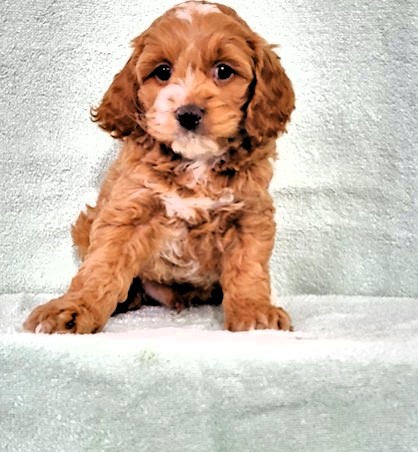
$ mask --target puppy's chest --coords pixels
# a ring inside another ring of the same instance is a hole
[[[206,247],[206,253],[210,254],[211,248],[215,246],[215,242],[221,241],[222,237],[238,215],[244,203],[236,199],[231,189],[224,189],[215,196],[196,195],[190,196],[183,196],[177,192],[164,193],[159,195],[164,213],[162,222],[166,233],[162,244],[163,252],[166,247],[171,250],[175,249],[178,256],[186,256],[199,249]]]
[[[206,163],[195,162],[181,168],[171,188],[158,194],[166,218],[170,220],[177,219],[186,223],[189,228],[204,223],[208,223],[215,220],[229,212],[235,212],[241,209],[244,205],[232,188],[220,183],[212,173],[210,166]]]
[[[180,191],[171,191],[158,195],[164,210],[165,216],[169,221],[175,219],[185,223],[189,227],[197,226],[203,223],[208,223],[215,220],[219,217],[228,212],[235,212],[239,210],[243,204],[235,198],[233,191],[227,188],[220,191],[218,193],[209,195],[201,193],[194,193],[190,196],[186,196]]]
[[[164,233],[155,257],[157,266],[161,272],[166,274],[164,279],[189,282],[198,285],[203,285],[203,281],[213,277],[220,251],[222,247],[222,238],[243,207],[243,202],[238,199],[231,188],[217,188],[211,191],[205,186],[197,184],[192,189],[184,190],[180,187],[176,190],[170,190],[158,194],[163,214],[161,218]]]

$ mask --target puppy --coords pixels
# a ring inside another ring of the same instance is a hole
[[[145,296],[177,309],[194,301],[222,301],[225,328],[234,331],[269,328],[291,330],[291,320],[286,311],[271,304],[269,261],[275,238],[274,209],[268,186],[271,179],[276,137],[284,132],[295,104],[292,86],[271,46],[259,36],[229,7],[204,1],[193,1],[178,5],[159,18],[142,34],[133,40],[133,52],[124,68],[117,74],[98,107],[92,110],[92,120],[121,142],[120,154],[111,166],[103,182],[96,207],[89,206],[80,215],[72,229],[72,236],[82,263],[66,294],[34,309],[23,325],[27,331],[46,333],[95,333],[103,328],[112,313],[120,311],[118,302],[138,307]]]

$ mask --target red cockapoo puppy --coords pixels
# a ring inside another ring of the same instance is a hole
[[[192,302],[222,301],[225,328],[234,331],[269,328],[291,330],[291,319],[284,309],[272,305],[269,266],[275,236],[274,209],[268,186],[272,176],[276,137],[284,132],[294,106],[294,92],[277,55],[231,8],[215,3],[193,1],[176,6],[154,22],[151,27],[133,41],[133,53],[126,65],[115,78],[92,117],[99,126],[121,142],[120,154],[109,170],[101,188],[96,207],[89,207],[81,213],[72,230],[73,239],[83,263],[65,295],[35,308],[24,323],[25,330],[44,333],[95,333],[102,329],[112,314],[121,310],[121,306],[136,307],[147,297],[177,309]]]

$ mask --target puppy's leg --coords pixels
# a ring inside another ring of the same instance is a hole
[[[71,229],[71,234],[74,246],[80,259],[83,261],[87,255],[90,244],[90,235],[92,224],[97,217],[100,208],[87,205],[85,211],[81,212]],[[129,311],[139,309],[141,306],[143,290],[141,281],[137,278],[134,278],[130,287],[126,300],[118,304],[112,315],[115,315]]]
[[[73,241],[74,245],[81,260],[84,260],[87,254],[90,243],[90,237],[91,227],[98,214],[98,209],[87,205],[86,210],[81,212],[78,217],[75,223],[71,229],[71,234]]]
[[[73,279],[67,293],[61,297],[35,308],[24,323],[24,328],[33,332],[56,333],[91,333],[101,330],[116,307],[117,303],[126,299],[128,291],[134,277],[138,275],[143,264],[150,255],[160,236],[158,224],[153,220],[148,207],[153,202],[147,199],[142,205],[138,204],[126,206],[120,204],[114,205],[110,202],[101,210],[97,218],[92,225],[90,237],[90,246],[78,273]]]
[[[101,210],[106,205],[111,193],[113,187],[117,184],[120,173],[119,168],[120,164],[119,160],[115,160],[109,169],[103,182],[95,208],[87,204],[85,210],[81,212],[71,229],[71,234],[74,245],[81,260],[84,260],[87,254],[90,243],[90,237],[92,225],[98,216]]]
[[[272,219],[266,213],[250,218],[244,218],[235,232],[235,237],[225,249],[222,265],[221,282],[223,293],[224,325],[226,329],[233,331],[245,331],[255,329],[277,329],[288,330],[292,329],[290,317],[284,309],[271,305],[271,291],[268,264],[273,245],[275,227]]]

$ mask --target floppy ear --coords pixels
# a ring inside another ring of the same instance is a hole
[[[286,130],[286,124],[290,120],[290,116],[295,107],[295,98],[293,88],[291,83],[280,63],[280,59],[277,54],[273,52],[272,47],[264,43],[258,43],[255,49],[256,54],[255,69],[255,75],[250,92],[250,100],[247,107],[245,127],[249,136],[254,139],[255,143],[260,143],[270,138],[275,138]]]
[[[138,122],[141,110],[140,103],[137,96],[139,85],[135,70],[135,66],[138,59],[139,51],[134,51],[133,55],[129,59],[122,71],[117,74],[104,96],[99,106],[91,109],[91,117],[92,121],[97,122],[100,127],[111,134],[115,138],[122,138],[128,136],[143,135],[144,133]]]

